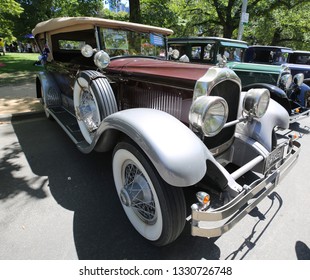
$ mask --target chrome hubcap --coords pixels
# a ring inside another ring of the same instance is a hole
[[[89,132],[92,132],[98,128],[100,120],[99,121],[97,107],[93,97],[89,91],[90,90],[84,89],[83,89],[81,93],[80,105],[79,106],[78,111],[79,118],[85,123],[86,127]]]
[[[124,185],[120,192],[120,200],[124,206],[131,207],[135,214],[144,222],[148,224],[153,224],[157,221],[157,216],[155,206],[155,200],[154,202],[152,191],[146,179],[140,170],[132,163],[126,165],[125,170],[125,180]]]

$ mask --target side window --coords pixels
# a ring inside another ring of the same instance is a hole
[[[58,42],[58,46],[59,50],[75,50],[80,51],[81,49],[86,43],[85,41],[81,41],[67,40],[59,40]]]
[[[79,64],[93,65],[92,59],[84,58],[81,53],[81,48],[86,44],[88,44],[95,48],[97,47],[96,41],[95,34],[93,29],[87,29],[89,30],[84,30],[69,32],[55,34],[51,36],[52,50],[52,54],[55,61]]]

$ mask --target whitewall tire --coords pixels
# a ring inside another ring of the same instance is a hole
[[[146,239],[155,245],[160,246],[166,245],[174,241],[182,232],[185,224],[186,216],[185,201],[182,189],[171,186],[164,182],[153,166],[138,147],[128,142],[121,142],[115,147],[113,155],[113,174],[117,192],[124,210],[129,220],[135,229]]]

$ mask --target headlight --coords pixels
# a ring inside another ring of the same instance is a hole
[[[296,85],[301,86],[304,80],[304,75],[303,73],[300,73],[296,74],[293,78],[293,80]]]
[[[219,133],[225,124],[227,120],[228,114],[228,107],[227,103],[223,98],[216,96],[201,96],[194,101],[190,109],[189,120],[192,126],[199,131],[204,133],[204,135],[210,137],[215,135]]]
[[[284,75],[280,78],[280,82],[279,87],[285,91],[291,86],[292,80],[292,75],[290,74],[286,74]]]
[[[101,50],[102,51],[97,52],[94,57],[94,62],[97,67],[101,69],[105,68],[109,65],[110,61],[110,59],[109,55],[105,52]]]
[[[268,107],[270,99],[270,95],[269,90],[265,89],[250,89],[245,95],[243,103],[243,110],[244,110],[246,114],[259,118],[261,118],[265,113]]]

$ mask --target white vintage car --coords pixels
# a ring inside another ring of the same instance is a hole
[[[76,145],[84,153],[114,150],[112,163],[115,186],[125,213],[135,229],[146,239],[155,245],[162,246],[173,242],[182,232],[187,220],[191,221],[192,235],[208,237],[220,236],[234,226],[270,193],[297,160],[301,145],[295,140],[278,132],[289,127],[289,115],[284,108],[271,99],[267,89],[253,89],[243,92],[240,80],[233,70],[223,67],[168,61],[167,37],[174,32],[168,29],[126,22],[84,17],[71,18],[56,18],[37,24],[33,31],[35,39],[45,58],[43,71],[38,74],[36,79],[37,97],[42,99],[47,117],[55,119]],[[187,206],[183,191],[186,187],[196,190],[196,203]],[[187,210],[192,211],[188,218]]]

